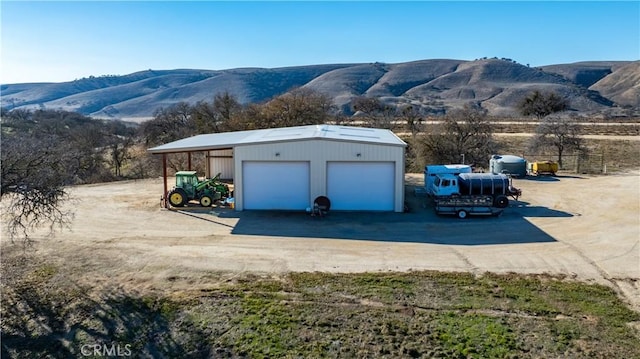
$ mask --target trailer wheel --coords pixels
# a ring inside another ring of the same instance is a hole
[[[180,188],[173,190],[169,193],[168,198],[170,204],[175,207],[183,207],[186,202],[187,197],[185,191]]]
[[[499,208],[504,208],[508,207],[509,203],[509,199],[505,196],[504,195],[500,195],[496,197],[494,201],[494,205]]]
[[[212,205],[212,201],[213,202],[211,197],[207,195],[202,195],[204,196],[201,196],[199,201],[201,206],[206,207],[208,207]]]
[[[459,210],[457,213],[458,218],[461,219],[466,219],[468,216],[468,212],[465,210]]]

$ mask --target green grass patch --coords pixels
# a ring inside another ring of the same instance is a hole
[[[434,327],[435,335],[439,345],[446,356],[451,357],[478,358],[504,358],[519,351],[517,338],[507,321],[503,318],[498,318],[475,314],[463,315],[453,312],[446,312],[436,317]]]
[[[163,357],[208,357],[295,358],[299,357],[410,358],[440,358],[640,357],[639,333],[628,323],[640,321],[640,315],[626,307],[610,288],[571,281],[559,277],[485,274],[479,277],[466,273],[445,273],[435,272],[338,274],[316,273],[293,273],[276,278],[247,275],[212,289],[140,295],[123,291],[92,290],[88,288],[72,291],[56,282],[56,269],[45,266],[25,274],[23,280],[3,285],[2,329],[3,357],[61,357],[77,355],[82,345],[88,343],[129,344],[134,356]]]

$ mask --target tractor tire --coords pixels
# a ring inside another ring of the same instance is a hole
[[[202,195],[199,200],[200,205],[203,207],[210,207],[213,203],[212,197],[211,197],[208,195]]]
[[[176,207],[182,207],[186,204],[187,200],[187,196],[184,190],[180,188],[171,191],[168,195],[168,199],[171,206]]]
[[[494,201],[494,206],[498,208],[504,208],[508,207],[509,203],[509,199],[505,196],[504,195],[500,195],[496,197]]]

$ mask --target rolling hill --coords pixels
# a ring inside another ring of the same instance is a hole
[[[351,101],[358,96],[376,97],[388,104],[398,106],[411,104],[422,108],[425,113],[442,113],[470,102],[479,103],[493,115],[508,116],[517,114],[516,104],[533,91],[553,91],[569,99],[571,111],[586,114],[609,114],[631,113],[640,109],[640,61],[581,62],[532,68],[506,59],[493,58],[470,61],[443,59],[435,59],[393,64],[380,63],[334,64],[265,69],[261,68],[242,68],[223,70],[201,70],[189,69],[167,70],[148,70],[121,76],[101,76],[60,83],[1,84],[1,106],[8,109],[19,108],[35,109],[40,108],[61,109],[101,118],[126,119],[143,119],[152,117],[157,109],[181,102],[211,101],[217,93],[228,92],[244,104],[263,102],[297,87],[306,87],[331,96],[342,113],[351,114]]]

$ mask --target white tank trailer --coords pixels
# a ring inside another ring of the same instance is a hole
[[[489,162],[489,168],[491,173],[496,174],[507,174],[516,177],[525,177],[527,173],[527,163],[524,158],[512,155],[493,155]]]
[[[499,215],[509,204],[508,196],[517,200],[522,191],[512,186],[512,178],[504,174],[472,173],[463,173],[458,175],[447,174],[437,175],[432,186],[432,191],[435,204],[435,211],[439,214],[454,214],[461,218],[465,218],[469,215]]]

